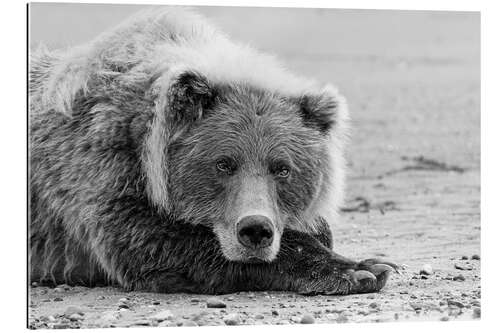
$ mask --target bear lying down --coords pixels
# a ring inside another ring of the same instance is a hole
[[[357,262],[334,253],[329,223],[335,221],[343,190],[344,161],[342,157],[348,118],[344,99],[331,86],[319,87],[316,83],[290,74],[271,57],[231,41],[195,13],[179,9],[154,9],[140,14],[86,45],[65,52],[37,50],[30,59],[30,264],[32,281],[93,285],[117,284],[127,289],[166,292],[223,293],[248,290],[286,290],[309,294],[343,294],[379,291],[385,284],[393,265],[373,259]]]

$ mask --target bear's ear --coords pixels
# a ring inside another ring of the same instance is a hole
[[[170,116],[173,121],[188,124],[192,123],[202,118],[213,107],[217,95],[215,87],[212,86],[206,77],[193,71],[185,71],[176,76],[169,90],[169,112]]]
[[[305,94],[298,98],[297,102],[300,109],[300,114],[305,125],[316,129],[323,134],[327,134],[331,130],[338,124],[344,120],[343,112],[345,102],[343,97],[339,95],[336,89],[330,86],[327,86],[317,93],[311,93]]]

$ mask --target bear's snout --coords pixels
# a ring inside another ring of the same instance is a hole
[[[274,235],[273,226],[269,218],[261,215],[251,215],[242,218],[237,225],[237,229],[238,241],[247,248],[256,249],[264,248],[269,246],[272,244]]]

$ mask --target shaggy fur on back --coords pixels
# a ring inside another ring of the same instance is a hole
[[[139,14],[110,31],[103,34],[88,44],[65,52],[49,52],[41,48],[32,54],[30,84],[30,113],[56,111],[71,117],[75,109],[75,104],[89,96],[96,100],[106,100],[117,108],[130,103],[137,103],[138,96],[153,108],[143,108],[144,112],[153,112],[154,116],[144,153],[145,163],[145,174],[149,180],[148,191],[153,202],[160,207],[169,209],[165,148],[176,134],[164,117],[169,102],[165,93],[179,73],[189,70],[201,73],[214,83],[248,84],[270,92],[297,97],[321,93],[332,97],[336,102],[336,123],[329,144],[333,170],[322,193],[317,195],[321,198],[312,209],[329,221],[338,221],[338,209],[343,200],[345,163],[343,156],[344,144],[347,138],[348,116],[345,100],[331,84],[320,88],[316,82],[292,74],[271,56],[257,51],[246,45],[236,43],[208,23],[206,19],[186,9],[172,7],[167,9],[150,9]],[[316,227],[311,224],[303,227],[307,229]]]
[[[124,219],[139,215],[145,219],[172,218],[175,208],[170,196],[175,190],[169,182],[169,155],[173,143],[187,132],[176,117],[185,103],[195,104],[191,118],[198,119],[211,100],[193,101],[192,94],[202,94],[208,85],[228,86],[232,92],[246,87],[265,92],[265,98],[279,100],[282,96],[295,101],[305,110],[304,123],[317,125],[320,132],[325,133],[329,169],[323,171],[320,182],[304,215],[310,217],[288,227],[300,231],[314,234],[324,229],[324,221],[336,222],[344,188],[344,166],[343,147],[347,136],[348,116],[345,99],[331,85],[321,86],[313,81],[291,74],[271,56],[259,52],[246,45],[235,43],[197,14],[185,9],[169,8],[147,10],[84,45],[65,51],[49,51],[41,47],[30,55],[30,93],[31,204],[31,258],[40,262],[38,275],[49,278],[61,273],[68,280],[75,269],[95,278],[101,269],[104,277],[130,287],[133,267],[121,265],[118,272],[116,268],[133,240],[119,235],[109,241],[109,232],[117,216]],[[141,242],[140,260],[147,262],[149,257],[161,256],[160,250],[152,245],[164,232],[152,221],[148,234],[134,234]],[[110,216],[109,224],[102,228],[93,227],[102,216]],[[175,90],[185,82],[189,81],[189,91]],[[328,114],[319,112],[308,114],[309,109],[328,110]],[[156,268],[152,265],[140,268],[143,273]],[[109,242],[114,246],[113,254],[107,253]],[[206,81],[191,80],[201,75]]]

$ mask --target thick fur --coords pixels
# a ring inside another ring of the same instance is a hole
[[[254,289],[275,289],[311,292],[346,293],[378,290],[385,284],[386,274],[377,274],[378,281],[362,284],[351,274],[362,266],[332,252],[331,223],[336,221],[338,208],[343,196],[344,178],[343,150],[348,124],[346,102],[333,86],[320,87],[315,82],[290,74],[274,58],[233,42],[199,16],[187,10],[169,8],[144,12],[85,45],[71,50],[50,52],[41,48],[32,54],[30,70],[30,210],[30,258],[32,279],[93,285],[114,282],[126,288],[169,292],[182,291],[215,293]],[[270,248],[258,254],[264,262],[246,262],[249,255],[237,242],[233,232],[235,220],[252,210],[268,212],[277,236]],[[233,156],[241,168],[237,176],[222,175],[214,167],[217,156]],[[272,167],[287,160],[293,172],[288,180],[272,178]]]

